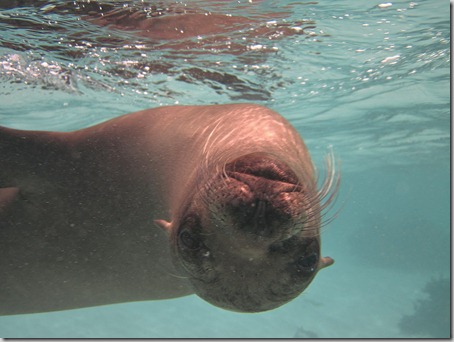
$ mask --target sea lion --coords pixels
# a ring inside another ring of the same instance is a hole
[[[153,49],[190,50],[200,53],[210,53],[214,51],[233,54],[240,54],[249,50],[258,50],[262,52],[276,52],[275,48],[266,43],[262,44],[258,43],[257,38],[267,41],[280,39],[284,37],[297,35],[316,34],[308,30],[315,28],[313,21],[305,20],[298,21],[286,20],[293,13],[289,11],[277,12],[257,12],[252,4],[246,7],[243,15],[237,15],[218,8],[219,12],[214,12],[202,8],[181,6],[175,8],[171,6],[161,9],[145,6],[112,7],[91,2],[78,4],[77,7],[82,19],[94,24],[120,30],[132,32],[138,36],[145,38],[150,42],[154,42]],[[255,60],[250,64],[256,64]]]
[[[284,13],[265,13],[257,18],[204,11],[197,12],[185,11],[181,13],[164,15],[155,17],[147,16],[146,12],[131,8],[121,8],[103,13],[97,16],[92,13],[88,16],[83,16],[82,18],[96,25],[107,26],[115,29],[133,32],[137,35],[161,44],[154,45],[155,49],[187,50],[191,49],[202,54],[204,49],[212,54],[213,50],[228,52],[234,54],[239,54],[252,49],[259,50],[263,52],[275,52],[277,48],[257,43],[257,38],[266,39],[267,41],[279,39],[289,36],[308,34],[309,30],[315,28],[312,21],[280,22],[276,20],[285,18]],[[241,41],[235,40],[233,33],[241,33]]]
[[[333,263],[332,258],[320,258],[320,238],[321,212],[334,197],[340,179],[332,169],[324,185],[317,191],[316,178],[309,153],[298,133],[282,116],[265,107],[252,104],[229,104],[205,106],[173,106],[150,109],[122,116],[88,128],[71,132],[24,131],[0,127],[0,314],[5,315],[60,310],[123,302],[173,298],[195,293],[212,304],[234,311],[255,312],[273,309],[295,298],[306,288],[320,269]]]
[[[169,40],[189,38],[193,38],[199,36],[213,35],[246,28],[256,21],[243,17],[208,12],[200,13],[185,13],[152,17],[147,17],[146,12],[134,10],[131,8],[120,8],[106,13],[101,16],[94,19],[89,17],[84,18],[93,23],[104,26],[110,26],[117,29],[135,31],[141,36],[156,40]]]

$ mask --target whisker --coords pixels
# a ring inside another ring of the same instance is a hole
[[[191,277],[186,276],[182,276],[174,274],[170,272],[167,272],[167,274],[171,275],[173,277],[180,279],[188,279]],[[187,270],[186,267],[185,269]]]
[[[306,199],[306,210],[307,215],[303,230],[310,231],[317,230],[327,226],[338,214],[342,208],[338,209],[334,214],[331,214],[331,209],[335,206],[337,199],[340,186],[341,176],[340,171],[340,161],[338,161],[337,169],[335,166],[336,164],[334,154],[331,147],[329,153],[325,158],[325,175],[322,184],[318,186],[318,190],[315,192],[303,188],[302,191],[305,195]],[[316,184],[320,182],[320,174],[317,174],[316,179]]]

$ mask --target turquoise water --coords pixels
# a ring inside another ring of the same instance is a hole
[[[154,41],[136,33],[98,26],[86,20],[82,2],[24,1],[19,6],[16,1],[2,1],[0,5],[0,125],[16,128],[68,131],[88,126],[122,114],[150,107],[173,104],[207,104],[237,102],[252,102],[266,105],[284,115],[301,133],[317,166],[322,169],[324,156],[332,147],[341,164],[342,182],[338,203],[342,209],[337,218],[322,231],[323,254],[335,258],[335,265],[319,273],[308,289],[294,301],[273,311],[255,314],[237,314],[214,307],[195,296],[171,300],[130,303],[49,313],[0,317],[0,337],[317,337],[332,338],[379,337],[450,337],[450,73],[450,22],[448,2],[439,0],[410,2],[350,1],[332,2],[256,1],[188,1],[184,3],[167,2],[160,6],[195,8],[248,17],[257,21],[251,27],[269,26],[269,33],[258,35],[244,30],[231,30],[216,42],[203,37],[180,41]],[[146,1],[124,1],[114,6],[147,7]],[[289,35],[279,34],[283,27],[292,28]]]

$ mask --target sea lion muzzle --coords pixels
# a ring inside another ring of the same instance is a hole
[[[236,219],[234,227],[242,232],[254,235],[258,237],[271,239],[286,238],[296,233],[302,229],[301,223],[304,219],[304,206],[305,196],[295,174],[287,165],[263,153],[254,153],[240,158],[226,165],[225,174],[230,181],[227,191],[231,191],[232,197],[228,197],[224,204],[229,214]]]
[[[288,159],[266,152],[244,154],[213,166],[207,165],[196,179],[199,183],[193,196],[189,198],[179,215],[180,220],[168,225],[174,244],[175,265],[182,265],[181,273],[187,275],[197,295],[216,306],[235,311],[246,312],[258,312],[274,309],[298,296],[311,282],[318,271],[334,262],[330,257],[321,257],[319,232],[321,221],[320,213],[324,205],[320,203],[322,197],[330,193],[331,180],[326,182],[326,188],[317,189],[316,180],[310,173],[301,172],[299,160]]]
[[[318,270],[332,263],[332,259],[320,257],[320,245],[318,233],[319,221],[319,212],[315,184],[309,181],[306,185],[288,165],[273,155],[265,153],[250,153],[226,163],[222,169],[202,187],[186,209],[185,218],[178,227],[176,249],[179,259],[190,278],[196,293],[210,303],[229,310],[244,312],[256,312],[269,310],[278,307],[299,295],[311,282]]]

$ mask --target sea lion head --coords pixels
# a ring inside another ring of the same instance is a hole
[[[197,193],[186,206],[178,221],[172,222],[171,237],[175,261],[189,279],[197,295],[216,306],[239,312],[259,312],[273,309],[286,303],[298,296],[311,282],[320,269],[333,263],[332,258],[320,258],[320,193],[316,189],[315,181],[311,179],[304,184],[286,163],[264,153],[250,153],[225,164],[221,171],[200,187]]]

